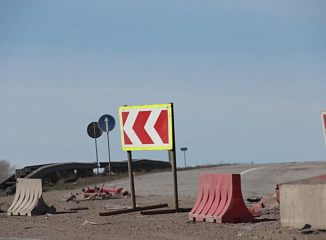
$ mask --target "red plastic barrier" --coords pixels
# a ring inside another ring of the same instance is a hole
[[[197,212],[198,212],[197,210],[202,201],[204,193],[205,179],[206,181],[205,176],[205,174],[200,173],[199,176],[199,186],[198,190],[197,199],[194,206],[190,212],[190,215],[196,216],[198,215]]]
[[[197,199],[195,204],[189,215],[189,220],[205,221],[209,222],[226,223],[240,223],[251,222],[254,220],[253,216],[245,205],[242,197],[241,186],[241,178],[240,174],[224,174],[206,173],[199,175],[199,189]]]

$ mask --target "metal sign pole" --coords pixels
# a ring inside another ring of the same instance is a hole
[[[97,140],[95,137],[95,143],[96,155],[97,169],[97,175],[99,175],[99,171],[98,158],[97,142]]]
[[[98,158],[98,154],[97,143],[97,139],[95,138],[95,145],[96,155],[97,169],[97,175],[99,175],[99,171]],[[95,123],[93,123],[94,135],[95,136],[96,136],[96,128]]]
[[[134,183],[134,179],[132,165],[132,155],[131,151],[127,151],[128,159],[128,168],[129,172],[130,188],[131,192],[132,208],[135,209],[136,207],[135,192]]]
[[[185,152],[188,150],[186,149],[188,148],[185,147],[181,148],[181,152],[182,150],[184,152],[184,157],[185,169],[187,167],[186,164],[186,153]]]
[[[109,130],[107,133],[108,150],[108,154],[109,162],[109,175],[111,175],[111,165],[110,150],[109,135]]]
[[[186,157],[185,152],[187,151],[184,151],[184,157],[185,167],[186,169]]]
[[[177,179],[177,175],[176,158],[175,139],[174,120],[174,116],[173,103],[171,103],[172,127],[172,141],[173,147],[170,151],[171,162],[172,168],[173,177],[174,189],[174,200],[175,210],[178,210],[178,192]]]
[[[113,130],[113,129],[115,125],[115,120],[112,116],[108,114],[105,114],[101,116],[98,121],[98,126],[101,130],[106,132],[107,133],[108,151],[109,169],[109,175],[111,175],[112,174],[111,167],[110,147],[109,135],[109,131]]]
[[[109,136],[109,130],[110,132],[109,125],[109,119],[106,117],[104,121],[105,121],[106,130],[107,134],[108,150],[109,166],[109,175],[111,175],[111,166],[110,151]]]

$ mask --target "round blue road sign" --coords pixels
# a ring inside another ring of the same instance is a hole
[[[115,120],[111,115],[105,114],[101,116],[98,121],[98,125],[99,127],[102,131],[107,132],[111,131],[115,126]]]

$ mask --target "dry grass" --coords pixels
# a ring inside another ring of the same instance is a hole
[[[211,164],[199,165],[192,167],[184,167],[176,169],[179,171],[182,171],[194,169],[200,169],[205,168],[218,167],[230,165],[238,165],[235,163],[229,164],[225,164],[221,163],[223,164]]]

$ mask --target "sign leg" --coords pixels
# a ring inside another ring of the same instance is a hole
[[[98,156],[97,141],[95,137],[95,144],[96,156],[97,170],[97,175],[99,175],[99,169],[98,160]]]
[[[173,103],[171,103],[172,125],[172,139],[173,148],[170,150],[169,150],[171,162],[172,168],[173,177],[174,189],[174,200],[175,210],[178,210],[179,206],[178,205],[178,192],[177,177],[177,173],[176,156],[175,139],[174,120],[174,116]]]
[[[184,152],[184,157],[185,167],[186,169],[186,159],[185,150]]]
[[[97,169],[97,175],[99,175],[99,171],[98,158],[98,153],[97,144],[97,140],[95,137],[95,145],[96,155]],[[96,124],[97,123],[93,122],[94,136],[96,136]]]
[[[174,193],[174,204],[176,211],[178,208],[178,194],[177,177],[177,173],[176,160],[175,153],[174,149],[169,151],[171,159],[172,171],[173,177]]]
[[[109,175],[111,175],[111,164],[110,149],[109,136],[109,132],[107,132],[107,136],[108,148],[108,152],[109,166]]]
[[[134,183],[134,179],[132,165],[132,155],[131,151],[127,151],[128,159],[128,167],[129,173],[130,187],[132,203],[132,208],[135,209],[136,207],[135,192]]]

